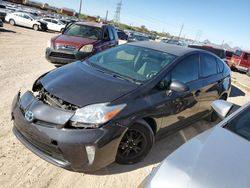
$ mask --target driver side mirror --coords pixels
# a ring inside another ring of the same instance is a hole
[[[169,87],[169,88],[171,91],[180,92],[185,92],[189,91],[189,87],[185,84],[182,82],[178,81],[174,80],[176,81],[172,81]]]

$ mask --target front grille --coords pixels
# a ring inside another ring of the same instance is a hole
[[[74,46],[62,44],[55,44],[54,47],[55,45],[55,49],[60,50],[71,51],[75,51],[77,48]]]
[[[64,58],[69,59],[73,59],[71,60],[76,59],[75,56],[76,55],[63,53],[55,52],[51,52],[50,56],[53,57]]]

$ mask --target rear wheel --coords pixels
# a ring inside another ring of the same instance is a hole
[[[36,31],[40,30],[39,29],[39,27],[36,23],[34,26],[33,24],[33,29]]]
[[[140,121],[142,122],[137,122],[129,128],[125,134],[124,135],[119,145],[118,152],[117,150],[116,162],[122,164],[131,164],[136,163],[142,160],[149,152],[154,142],[154,134],[151,128],[145,121]]]
[[[13,27],[15,25],[15,21],[12,19],[11,18],[9,22]]]

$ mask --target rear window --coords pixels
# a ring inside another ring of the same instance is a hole
[[[78,24],[74,24],[70,26],[63,34],[68,36],[72,36],[86,38],[92,39],[96,40],[101,38],[102,33],[102,29],[98,27],[83,25]]]
[[[234,53],[235,56],[239,56],[240,57],[241,56],[243,52],[240,50],[236,50]]]
[[[201,54],[201,69],[202,77],[207,77],[212,75],[217,74],[217,65],[216,58],[211,55],[207,54]]]

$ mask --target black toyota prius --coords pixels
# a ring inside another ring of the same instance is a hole
[[[141,161],[150,151],[156,137],[170,131],[177,130],[204,117],[212,115],[210,105],[215,99],[222,99],[226,100],[229,95],[231,87],[230,71],[227,65],[216,56],[207,51],[162,43],[145,41],[121,45],[99,53],[83,61],[78,61],[53,70],[39,77],[34,83],[32,90],[17,94],[13,100],[11,116],[14,122],[13,132],[20,141],[29,149],[37,155],[49,162],[69,170],[86,172],[100,169],[115,161],[122,164],[131,164]]]

